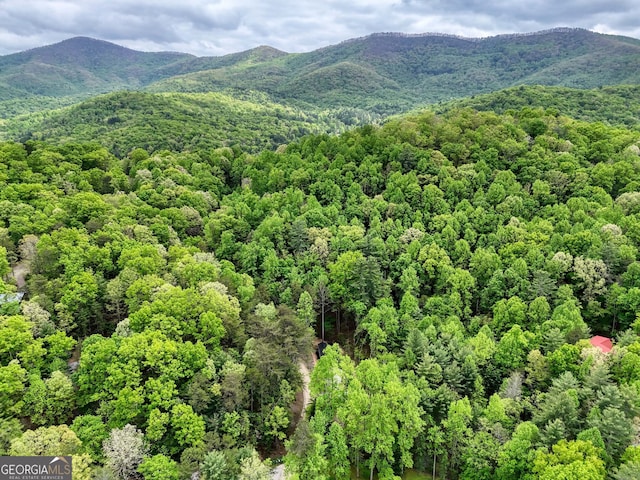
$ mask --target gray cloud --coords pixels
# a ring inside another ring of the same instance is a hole
[[[529,0],[525,2],[506,0],[331,0],[320,2],[316,0],[179,0],[26,0],[20,3],[13,0],[0,0],[0,55],[56,42],[77,35],[96,37],[140,50],[168,50],[189,52],[198,55],[220,55],[239,51],[266,44],[290,52],[307,51],[369,33],[396,31],[411,33],[440,32],[472,37],[539,30],[560,26],[579,27],[640,38],[640,3],[635,0]]]

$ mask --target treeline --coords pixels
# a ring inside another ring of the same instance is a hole
[[[535,86],[521,85],[494,92],[439,104],[432,107],[437,113],[464,107],[482,111],[489,111],[502,114],[508,111],[516,111],[534,106],[555,110],[574,119],[593,122],[597,121],[616,126],[621,126],[637,130],[640,128],[640,100],[640,85],[626,85],[608,86],[590,90],[555,86]]]
[[[178,93],[157,94],[138,92],[119,92],[95,97],[72,106],[57,110],[43,111],[8,119],[1,125],[0,139],[25,142],[31,140],[60,145],[71,142],[98,142],[119,158],[125,157],[133,148],[142,148],[150,152],[165,150],[177,152],[191,152],[226,147],[238,148],[245,152],[257,153],[264,149],[273,149],[309,134],[328,133],[339,133],[350,127],[375,122],[380,118],[368,112],[351,108],[339,108],[324,110],[306,105],[299,107],[274,103],[267,95],[255,91],[230,90],[225,93],[182,94]]]
[[[640,466],[637,425],[640,412],[640,280],[640,133],[577,121],[538,109],[523,109],[508,116],[459,109],[442,116],[427,113],[333,136],[309,136],[278,150],[252,155],[237,149],[221,148],[182,153],[136,149],[120,160],[97,144],[4,143],[0,147],[0,230],[2,290],[12,292],[11,270],[26,271],[27,300],[5,304],[0,327],[2,454],[73,454],[78,478],[88,478],[92,469],[105,477],[188,478],[197,470],[206,478],[267,478],[268,468],[257,455],[285,447],[288,472],[300,479],[348,479],[350,466],[390,480],[412,465],[442,477],[472,479],[632,478]],[[330,346],[311,376],[312,408],[297,425],[291,408],[301,383],[297,362],[309,358],[316,324],[325,309],[329,338],[341,338],[341,345]],[[614,350],[606,355],[588,343],[592,333],[614,337]],[[69,370],[67,360],[80,362]]]

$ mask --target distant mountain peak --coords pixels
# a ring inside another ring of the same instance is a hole
[[[44,49],[56,49],[73,47],[74,48],[96,48],[119,50],[132,50],[128,48],[109,41],[94,38],[85,36],[75,36],[56,43],[40,47],[30,50],[31,52]]]
[[[257,47],[252,50],[256,51],[273,55],[286,55],[289,53],[268,45],[261,45]]]
[[[579,32],[599,34],[586,29],[575,27],[556,27],[554,28],[531,32],[517,33],[510,33],[481,37],[469,37],[461,35],[437,32],[412,33],[394,32],[378,32],[367,35],[361,37],[357,37],[345,40],[338,44],[344,44],[368,39],[384,37],[407,38],[417,38],[440,37],[448,38],[467,41],[476,42],[494,38],[504,39],[546,35],[556,33],[574,33]]]
[[[101,39],[97,39],[93,37],[83,36],[75,36],[58,42],[58,44],[73,43],[93,43],[106,45],[121,46],[106,40]],[[124,48],[126,47],[121,47]]]
[[[115,50],[119,50],[140,53],[172,54],[184,56],[195,56],[190,54],[176,51],[159,51],[147,52],[134,49],[109,41],[85,36],[75,36],[53,45],[73,45],[88,46],[101,47]]]
[[[267,45],[262,45],[257,47],[250,50],[249,51],[254,60],[260,61],[264,61],[279,57],[288,55],[288,53]]]
[[[59,58],[60,56],[65,57],[70,60],[76,55],[84,56],[89,55],[94,57],[108,54],[126,57],[133,57],[146,54],[148,52],[143,52],[120,45],[109,41],[86,36],[76,36],[51,44],[16,53],[11,55],[25,55],[31,57]],[[179,52],[151,52],[152,54],[165,55],[171,55],[189,57],[194,57],[193,55]]]

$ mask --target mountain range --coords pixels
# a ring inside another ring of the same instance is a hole
[[[383,114],[395,113],[415,106],[492,91],[521,84],[555,85],[582,88],[592,88],[604,85],[640,83],[640,40],[626,37],[607,35],[580,29],[561,28],[529,34],[504,35],[477,39],[437,34],[410,35],[381,32],[306,53],[290,54],[265,46],[221,57],[198,57],[182,53],[150,53],[134,51],[108,42],[82,37],[73,38],[56,44],[0,57],[0,101],[26,100],[32,97],[79,98],[119,90],[147,90],[153,92],[183,92],[198,93],[230,89],[255,90],[267,93],[276,101],[296,102],[321,107],[356,107]]]
[[[266,46],[219,57],[198,57],[183,53],[167,52],[153,53],[136,51],[104,41],[80,36],[52,45],[0,57],[0,139],[39,140],[53,142],[98,140],[119,156],[138,146],[148,149],[190,149],[237,145],[249,151],[276,147],[308,133],[336,133],[355,125],[378,122],[388,116],[422,108],[444,111],[461,107],[504,112],[510,108],[535,107],[551,108],[576,118],[601,121],[637,128],[639,115],[640,40],[591,32],[583,29],[562,28],[527,34],[516,34],[474,39],[440,34],[377,33],[306,53],[288,53]]]

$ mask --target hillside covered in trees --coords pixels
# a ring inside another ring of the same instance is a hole
[[[219,57],[195,57],[189,54],[140,52],[107,42],[84,37],[72,38],[59,43],[0,57],[0,119],[9,119],[18,114],[64,106],[95,95],[122,90],[144,90],[152,92],[193,93],[223,92],[229,90],[258,91],[269,96],[272,101],[305,109],[309,107],[324,109],[356,108],[377,115],[397,114],[427,104],[480,94],[519,85],[551,85],[586,89],[609,85],[640,83],[640,41],[633,38],[602,34],[574,28],[558,28],[527,34],[500,35],[484,38],[467,38],[432,33],[413,35],[398,33],[379,33],[349,40],[305,53],[288,53],[266,46]]]
[[[5,123],[0,138],[19,141],[34,140],[60,145],[70,141],[98,142],[120,159],[134,148],[139,147],[151,152],[167,150],[187,152],[228,146],[252,153],[265,149],[274,150],[309,133],[341,133],[352,127],[385,122],[384,117],[363,110],[346,107],[323,109],[311,106],[295,107],[272,102],[265,93],[231,90],[224,93],[164,93],[120,92],[99,96],[65,108],[19,116]],[[640,130],[640,87],[633,85],[618,85],[593,89],[582,89],[547,86],[519,86],[473,97],[430,105],[429,110],[442,114],[452,110],[469,107],[475,110],[508,113],[535,106],[576,119]]]
[[[449,110],[469,107],[479,111],[491,111],[497,113],[504,113],[510,110],[519,110],[523,108],[539,107],[555,111],[575,119],[593,122],[596,121],[615,126],[624,126],[636,130],[640,130],[640,84],[601,87],[596,89],[580,89],[564,87],[535,85],[531,86],[521,85],[481,95],[455,100],[430,107],[438,113],[443,113]]]
[[[142,148],[148,151],[166,150],[179,151],[194,151],[229,146],[240,148],[247,152],[256,153],[264,149],[274,150],[279,146],[300,138],[309,133],[338,133],[356,125],[368,124],[379,120],[379,116],[355,109],[345,108],[322,110],[314,107],[300,108],[272,102],[263,92],[235,92],[222,93],[212,92],[199,94],[119,92],[98,96],[69,107],[20,116],[7,123],[0,138],[23,141],[34,140],[55,144],[71,142],[98,142],[118,157],[122,157],[135,148]]]
[[[571,119],[554,110],[528,107],[499,114],[462,108],[439,115],[426,112],[334,135],[310,135],[277,149],[256,153],[230,147],[147,151],[136,148],[118,158],[100,144],[68,142],[55,145],[37,141],[0,145],[0,455],[74,455],[74,478],[188,479],[198,470],[205,479],[266,479],[270,476],[269,456],[283,459],[291,479],[349,480],[351,471],[390,480],[412,467],[449,479],[633,479],[640,469],[640,150],[640,131]],[[311,373],[311,407],[301,416],[296,395],[303,383],[298,364],[309,361],[323,312],[329,346]],[[613,338],[613,349],[606,354],[589,342],[593,334]],[[20,303],[12,294],[18,289],[28,294]]]

